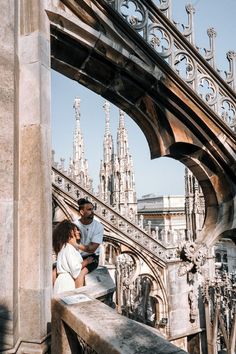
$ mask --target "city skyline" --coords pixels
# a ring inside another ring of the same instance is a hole
[[[52,146],[56,153],[56,160],[58,161],[60,157],[65,157],[67,165],[73,153],[73,134],[75,126],[75,118],[73,108],[74,99],[78,96],[81,100],[81,126],[85,147],[85,156],[88,160],[89,173],[93,180],[94,188],[96,192],[99,181],[99,175],[100,161],[103,157],[103,138],[105,130],[105,113],[103,109],[105,99],[90,91],[74,81],[68,79],[57,73],[52,71]],[[134,168],[137,196],[139,198],[144,195],[149,194],[161,195],[184,194],[184,166],[180,163],[172,159],[162,158],[151,160],[147,142],[143,134],[139,128],[129,116],[125,115],[125,123],[128,131],[129,147],[134,163]],[[219,0],[215,1],[203,1],[199,0],[191,2],[196,7],[195,24],[196,22],[195,31],[196,42],[199,47],[209,47],[208,38],[206,32],[209,27],[214,27],[217,33],[216,42],[216,50],[217,66],[221,75],[227,69],[226,51],[236,47],[236,45],[230,42],[230,22],[235,29],[235,25],[231,18],[234,9],[236,11],[236,5],[231,0],[225,1],[224,6]],[[181,23],[187,23],[187,15],[184,9],[185,2],[184,0],[173,1],[173,18]],[[111,105],[111,131],[115,141],[118,123],[119,113],[117,107]],[[223,7],[228,16],[228,21],[225,21],[223,27],[221,15]],[[208,18],[204,15],[208,13]]]

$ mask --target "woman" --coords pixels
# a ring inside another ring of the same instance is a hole
[[[57,294],[66,291],[72,290],[76,288],[82,287],[84,284],[85,276],[88,272],[87,265],[93,262],[93,258],[89,257],[85,260],[83,260],[78,250],[78,240],[80,240],[80,233],[78,227],[74,224],[68,220],[64,220],[55,227],[53,234],[53,248],[55,253],[57,257],[57,277],[54,284],[54,294]]]

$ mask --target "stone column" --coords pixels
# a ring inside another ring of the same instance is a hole
[[[17,204],[15,198],[17,191],[15,183],[14,169],[17,165],[17,159],[14,157],[18,155],[17,144],[17,138],[15,134],[15,124],[14,117],[15,112],[14,105],[15,96],[14,85],[14,64],[15,60],[14,55],[14,33],[15,29],[14,20],[14,1],[5,2],[1,0],[0,23],[0,84],[0,235],[0,267],[1,271],[0,282],[0,351],[9,349],[14,345],[13,340],[13,329],[14,325],[13,310],[13,265],[14,255],[13,250],[16,245],[14,236],[17,231],[17,217],[14,218],[15,222],[13,224],[13,218],[17,209]],[[14,152],[14,146],[16,146],[16,150]]]
[[[24,342],[29,341],[34,342],[40,353],[42,349],[40,345],[46,337],[50,320],[51,284],[51,198],[51,157],[50,102],[50,43],[49,22],[45,10],[47,1],[29,1],[21,1],[19,31],[19,45],[18,49],[19,59],[19,156],[19,235],[18,256],[20,293],[19,298],[19,330]]]
[[[45,10],[46,0],[38,1],[26,0],[10,1],[1,1],[0,24],[1,28],[0,55],[0,71],[1,79],[0,84],[1,120],[1,163],[0,216],[1,220],[0,257],[1,276],[0,285],[0,322],[3,327],[0,343],[0,349],[11,349],[11,353],[40,353],[45,352],[46,341],[50,319],[51,285],[51,185],[50,174],[51,170],[50,121],[50,47],[49,24]]]

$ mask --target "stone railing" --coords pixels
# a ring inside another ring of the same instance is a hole
[[[153,50],[168,63],[171,67],[210,107],[235,133],[236,131],[236,98],[235,94],[236,84],[236,54],[233,50],[227,53],[227,58],[229,62],[229,72],[226,72],[224,80],[216,71],[215,56],[215,42],[216,33],[213,28],[209,28],[207,32],[210,44],[210,49],[204,49],[204,55],[199,54],[199,47],[195,47],[194,38],[193,18],[195,10],[191,4],[187,5],[186,9],[188,16],[188,23],[186,26],[182,25],[182,33],[177,28],[178,23],[172,22],[171,15],[171,0],[159,0],[159,9],[153,1],[143,0],[104,0],[117,13],[148,43]]]
[[[107,205],[90,193],[78,185],[68,177],[54,167],[52,167],[52,184],[76,202],[80,198],[86,198],[94,204],[95,208],[95,215],[97,215],[102,222],[109,225],[111,230],[116,230],[120,234],[135,242],[151,254],[165,262],[179,259],[177,247],[170,246],[161,244],[159,240],[154,239],[157,238],[156,233],[154,238],[147,234],[147,233],[121,215],[111,207]]]
[[[51,352],[61,354],[75,353],[100,354],[108,353],[111,354],[125,354],[144,353],[149,354],[154,353],[159,354],[163,353],[170,354],[184,354],[185,352],[169,342],[159,333],[159,331],[120,315],[113,309],[105,304],[107,297],[110,297],[115,289],[108,272],[104,266],[88,275],[91,278],[86,286],[71,292],[63,293],[52,299],[52,321],[51,325],[52,331]],[[88,276],[85,277],[87,282]]]

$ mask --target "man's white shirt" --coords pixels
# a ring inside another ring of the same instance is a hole
[[[103,240],[103,236],[104,230],[103,226],[101,223],[94,219],[91,224],[85,225],[78,219],[73,221],[78,227],[80,229],[81,237],[81,241],[80,239],[81,244],[86,245],[90,244],[92,242],[100,244],[102,244]],[[94,253],[99,256],[100,250],[100,246],[99,246]],[[81,252],[82,256],[89,255],[90,253],[85,252]]]

